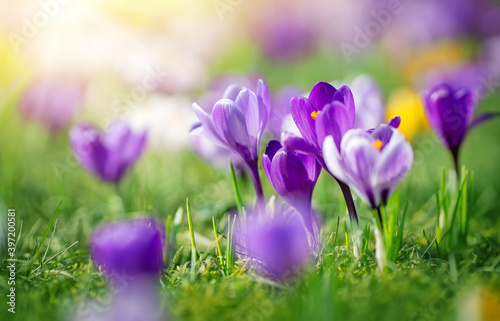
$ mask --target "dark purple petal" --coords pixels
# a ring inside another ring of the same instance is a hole
[[[398,129],[401,123],[401,119],[400,116],[395,116],[395,117],[391,119],[386,123],[390,126],[396,129]]]
[[[318,82],[312,89],[310,93],[308,98],[311,103],[315,106],[313,111],[321,111],[325,105],[332,103],[334,99],[334,96],[337,91],[333,86],[325,82]]]
[[[394,127],[384,124],[376,128],[371,132],[371,136],[376,140],[380,140],[382,142],[382,146],[381,149],[384,149],[385,147],[391,139],[392,135],[394,131],[393,129]]]
[[[292,98],[291,103],[291,113],[294,120],[301,134],[304,139],[318,148],[317,143],[317,139],[315,125],[315,121],[313,118],[312,113],[317,112],[322,110],[319,109],[310,101],[306,98],[300,96]]]
[[[273,140],[271,140],[268,144],[265,151],[263,155],[263,164],[264,170],[269,180],[271,180],[271,167],[272,161],[275,155],[282,147],[279,141]]]
[[[464,138],[471,123],[474,109],[474,101],[472,96],[468,90],[462,90],[454,91],[449,85],[439,85],[435,89],[429,93],[424,94],[427,117],[430,123],[438,135],[446,144],[452,150],[458,150]]]
[[[486,121],[496,117],[500,116],[500,112],[487,112],[478,116],[472,123],[470,127],[470,129],[471,129],[481,124]]]
[[[99,228],[91,234],[90,249],[95,265],[102,268],[110,279],[115,283],[123,281],[123,278],[132,278],[142,276],[157,276],[161,271],[163,267],[163,256],[165,244],[165,233],[164,226],[158,221],[154,219],[138,219],[134,220],[113,223]]]

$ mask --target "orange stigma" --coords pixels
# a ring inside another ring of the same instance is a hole
[[[311,114],[311,118],[314,120],[316,120],[316,119],[318,115],[321,111],[313,111]]]
[[[372,143],[372,146],[376,149],[380,151],[381,150],[383,146],[383,142],[379,139],[378,139]]]

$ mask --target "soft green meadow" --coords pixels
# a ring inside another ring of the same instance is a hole
[[[436,226],[439,209],[446,203],[453,208],[453,198],[441,183],[444,168],[446,175],[453,167],[450,155],[429,129],[422,132],[412,139],[415,156],[415,166],[399,188],[399,221],[406,206],[406,217],[401,242],[391,257],[395,259],[382,274],[377,269],[373,249],[373,234],[367,233],[369,242],[358,259],[353,257],[351,235],[344,203],[337,183],[323,171],[313,196],[313,206],[321,212],[323,222],[321,247],[315,264],[309,266],[299,279],[287,284],[276,283],[247,270],[237,257],[228,270],[226,259],[227,214],[237,211],[230,172],[210,167],[190,151],[174,154],[151,151],[145,154],[118,186],[104,184],[80,168],[72,156],[66,133],[51,136],[37,125],[22,123],[15,110],[18,93],[14,92],[4,103],[0,121],[0,206],[2,233],[7,233],[7,209],[16,209],[16,314],[7,313],[8,276],[7,260],[0,262],[1,320],[70,320],[75,313],[88,314],[109,298],[107,285],[91,262],[87,247],[91,231],[100,224],[148,214],[157,216],[167,223],[169,240],[175,239],[174,249],[168,253],[159,289],[164,306],[171,320],[455,320],[475,292],[500,294],[500,120],[493,120],[474,130],[468,136],[461,154],[461,162],[469,172],[469,186],[473,176],[474,188],[468,189],[467,202],[460,200],[457,215],[467,216],[466,242],[448,241],[447,237],[463,231],[461,225],[456,232],[447,233]],[[341,79],[354,73],[330,57],[322,54],[294,66],[260,64],[272,90],[291,82],[310,88],[316,81]],[[402,82],[386,60],[359,65],[360,71],[369,72],[380,82],[385,94]],[[249,177],[237,177],[244,204],[253,204],[254,194]],[[193,261],[185,198],[189,198],[197,253]],[[480,110],[499,110],[500,95],[494,93],[481,103]],[[372,223],[372,212],[357,199],[362,228]],[[230,60],[222,59],[213,72],[234,70]],[[266,197],[276,194],[261,171]],[[222,256],[217,256],[213,222],[218,234]],[[2,241],[0,251],[2,258],[7,257],[7,243]],[[250,69],[240,64],[237,70],[246,71]],[[241,60],[257,63],[255,57]],[[174,217],[180,207],[183,215]]]

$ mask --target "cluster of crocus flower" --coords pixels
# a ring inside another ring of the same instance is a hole
[[[159,298],[156,290],[158,278],[163,268],[165,245],[165,228],[158,220],[151,218],[140,218],[131,220],[112,223],[101,227],[95,230],[91,237],[90,244],[90,252],[95,265],[98,269],[102,270],[111,287],[113,294],[109,306],[104,307],[97,315],[92,315],[99,321],[133,321],[137,320],[152,321],[164,320]]]
[[[456,89],[447,84],[440,84],[429,91],[424,93],[425,111],[429,122],[438,136],[448,148],[452,154],[456,172],[459,174],[459,163],[458,158],[460,149],[467,134],[471,129],[487,120],[499,115],[499,113],[485,113],[473,119],[477,96],[475,98],[469,89]]]
[[[136,161],[143,151],[146,141],[146,132],[135,132],[126,122],[117,122],[110,125],[103,133],[90,124],[80,124],[75,126],[70,130],[69,137],[72,148],[76,158],[82,167],[104,181],[116,184],[121,180],[131,165]]]

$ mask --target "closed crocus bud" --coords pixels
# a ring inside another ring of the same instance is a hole
[[[119,288],[126,288],[129,284],[133,284],[132,280],[138,278],[157,277],[160,273],[163,267],[163,256],[165,245],[165,230],[163,224],[156,219],[146,218],[118,222],[103,226],[95,230],[91,236],[90,245],[90,252],[96,267],[100,267],[115,286]]]
[[[57,132],[69,126],[76,116],[81,111],[84,95],[85,87],[82,82],[71,79],[52,77],[47,77],[34,80],[27,88],[22,95],[19,104],[19,111],[25,119],[35,121],[46,127],[52,132]]]
[[[436,86],[432,91],[424,93],[425,109],[427,118],[436,133],[448,148],[452,154],[455,164],[455,168],[458,174],[458,154],[461,146],[469,130],[483,122],[499,114],[497,113],[484,113],[473,120],[473,116],[475,108],[475,100],[469,89],[461,89],[457,90],[446,84]]]
[[[132,164],[134,163],[141,154],[145,146],[146,136],[146,132],[136,132],[131,129],[129,125],[123,122],[118,122],[113,124],[103,132],[88,124],[81,124],[74,127],[70,130],[69,136],[71,145],[76,158],[82,167],[104,181],[114,183],[118,183]]]
[[[271,184],[282,198],[299,212],[303,219],[308,232],[314,234],[312,223],[311,210],[311,203],[313,190],[321,170],[321,166],[313,156],[307,155],[284,149],[278,141],[270,141],[263,156],[263,166],[267,176]]]
[[[316,243],[308,239],[306,231],[298,215],[289,215],[279,212],[258,216],[248,216],[246,220],[240,221],[235,232],[235,241],[238,252],[248,259],[249,263],[259,274],[283,281],[288,280],[297,275],[314,256],[315,247]]]
[[[360,197],[366,203],[373,208],[379,208],[381,204],[385,204],[400,182],[404,178],[411,168],[413,163],[413,150],[400,131],[384,123],[369,133],[360,129],[352,129],[345,134],[339,148],[335,143],[333,137],[329,136],[325,140],[323,149],[326,163],[330,171],[341,180],[350,186]]]

